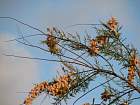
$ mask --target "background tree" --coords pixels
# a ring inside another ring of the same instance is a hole
[[[102,88],[102,90],[98,93],[102,101],[97,105],[129,105],[135,100],[140,98],[140,97],[135,97],[134,94],[140,95],[140,64],[139,57],[137,49],[132,46],[133,45],[126,44],[125,40],[120,33],[121,27],[114,17],[112,17],[106,22],[100,22],[100,24],[77,24],[72,26],[83,25],[87,25],[91,26],[91,29],[94,30],[92,34],[86,33],[83,36],[78,33],[74,34],[69,33],[55,27],[51,27],[47,29],[47,34],[39,29],[29,25],[14,18],[8,17],[0,17],[0,18],[4,18],[13,20],[35,30],[41,33],[27,36],[23,36],[19,38],[11,40],[9,41],[16,41],[24,45],[44,51],[54,56],[54,59],[47,59],[38,57],[34,58],[23,56],[5,54],[3,55],[22,58],[42,60],[57,62],[59,62],[64,73],[63,75],[58,75],[58,77],[51,81],[46,81],[36,84],[30,91],[24,101],[23,104],[27,105],[31,105],[34,100],[42,93],[49,95],[51,95],[54,100],[53,104],[58,105],[63,101],[67,102],[68,98],[74,97],[81,92],[85,93],[74,101],[73,105],[75,105],[78,100],[85,96],[92,91]],[[28,37],[38,36],[42,39],[40,45],[36,45],[27,39]],[[95,105],[94,100],[98,97],[92,97],[94,102],[82,104],[85,105]],[[94,84],[95,82],[100,80],[103,82],[98,85]],[[89,85],[93,82],[94,86]],[[92,88],[89,90],[89,86]],[[42,44],[44,45],[42,48]]]

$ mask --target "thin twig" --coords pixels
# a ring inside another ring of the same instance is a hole
[[[81,96],[77,99],[75,100],[77,101],[74,101],[73,105],[80,99],[86,95],[87,94],[99,87],[107,83],[113,79],[116,77],[111,78],[110,80],[106,81],[103,83],[93,88]]]

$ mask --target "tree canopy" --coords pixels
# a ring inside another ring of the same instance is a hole
[[[131,45],[127,43],[126,38],[123,37],[121,32],[122,28],[119,24],[115,17],[111,17],[110,19],[105,22],[102,21],[98,24],[76,24],[69,27],[75,27],[79,25],[83,25],[90,26],[93,33],[90,34],[86,31],[83,36],[78,33],[72,34],[56,27],[51,27],[47,28],[47,34],[39,29],[29,25],[14,18],[8,17],[0,17],[0,18],[4,18],[13,20],[35,30],[41,33],[40,34],[19,37],[11,41],[16,41],[26,46],[32,47],[45,52],[52,55],[56,59],[50,59],[42,58],[38,57],[34,58],[23,56],[5,54],[6,56],[10,56],[22,58],[42,60],[57,62],[61,65],[61,68],[64,74],[59,75],[51,81],[44,81],[40,83],[35,84],[29,92],[25,98],[23,104],[28,105],[32,105],[33,101],[41,94],[46,94],[51,96],[54,100],[54,105],[59,105],[63,101],[67,102],[71,97],[76,97],[77,93],[83,92],[83,94],[73,102],[73,105],[83,97],[86,97],[87,94],[99,88],[103,89],[97,93],[100,99],[100,103],[94,103],[97,97],[92,97],[94,102],[90,103],[81,103],[81,105],[130,105],[135,100],[139,100],[140,96],[140,63],[138,50]],[[42,39],[40,45],[36,45],[31,43],[27,38],[39,35]],[[98,80],[102,81],[98,84],[94,84],[94,82],[100,81]],[[90,86],[91,82],[95,85]],[[138,94],[136,98],[134,94]],[[44,47],[41,47],[43,43]]]

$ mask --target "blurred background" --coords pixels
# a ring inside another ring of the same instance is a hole
[[[94,23],[99,23],[99,21],[105,21],[111,17],[111,16],[115,16],[122,27],[123,25],[122,32],[122,36],[127,37],[127,43],[132,44],[140,51],[140,10],[139,3],[140,5],[140,0],[0,0],[0,16],[6,16],[15,18],[40,29],[45,32],[46,32],[47,27],[52,26],[60,27],[66,31],[77,31],[77,28],[66,28],[67,26],[75,24]],[[3,56],[2,53],[28,56],[33,57],[39,57],[46,58],[44,57],[51,58],[43,52],[39,52],[38,50],[29,48],[26,46],[19,45],[17,42],[9,42],[5,43],[4,41],[16,38],[22,33],[23,35],[27,35],[35,33],[39,33],[34,30],[13,21],[6,19],[0,19],[0,105],[18,105],[22,103],[26,95],[29,90],[35,83],[46,80],[50,80],[56,75],[56,71],[60,69],[57,63],[48,62],[16,58]],[[84,102],[92,102],[92,98],[88,99],[87,98],[83,98],[76,104],[79,105]],[[42,105],[50,105],[51,99],[47,98]],[[36,101],[34,105],[39,105],[39,101],[43,96]],[[96,96],[93,91],[89,96],[90,97]],[[74,98],[69,101],[69,105],[74,101]],[[39,43],[37,38],[32,42]],[[138,102],[136,102],[132,105],[138,105]],[[96,100],[97,104],[100,100]]]

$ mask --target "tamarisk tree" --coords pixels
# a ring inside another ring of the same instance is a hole
[[[83,95],[76,99],[73,103],[73,105],[83,97],[86,97],[87,94],[99,88],[103,89],[97,93],[100,99],[100,103],[96,104],[94,103],[81,103],[81,105],[131,105],[134,100],[139,100],[140,96],[140,66],[139,55],[137,49],[130,45],[126,43],[120,31],[122,28],[119,24],[115,17],[111,17],[107,22],[101,22],[98,24],[78,24],[74,26],[81,25],[86,25],[90,26],[94,33],[90,34],[85,32],[84,35],[77,34],[72,34],[56,27],[51,27],[47,28],[47,33],[42,31],[39,29],[24,23],[16,19],[9,17],[0,17],[3,18],[10,19],[22,24],[39,32],[38,36],[42,38],[40,45],[35,45],[26,39],[29,37],[36,36],[38,34],[34,35],[25,36],[14,39],[16,41],[27,46],[43,51],[53,56],[56,59],[50,59],[50,60],[43,58],[33,58],[22,56],[15,55],[5,54],[6,56],[10,56],[22,58],[43,60],[61,63],[61,68],[65,74],[59,76],[51,81],[44,81],[33,86],[33,87],[24,99],[23,104],[28,105],[32,105],[34,100],[42,93],[49,95],[51,95],[54,100],[54,105],[59,105],[63,101],[67,102],[71,97],[76,97],[77,93],[84,92]],[[100,84],[95,84],[100,80]],[[93,86],[90,85],[91,82],[93,82]],[[135,98],[135,94],[139,94]],[[98,97],[90,97],[95,99]]]

